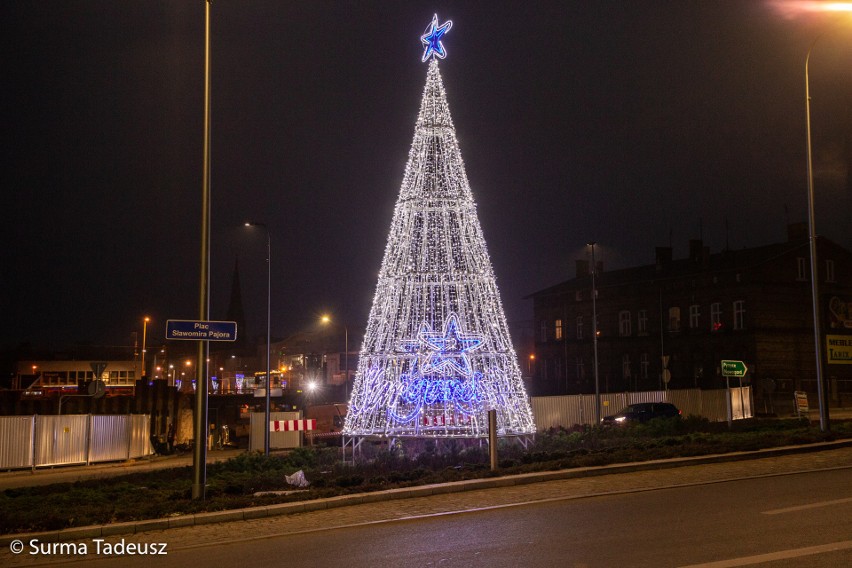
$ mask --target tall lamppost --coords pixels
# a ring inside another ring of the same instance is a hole
[[[210,176],[211,172],[210,129],[211,107],[210,103],[211,85],[211,53],[210,49],[211,29],[210,25],[212,0],[206,0],[205,5],[204,75],[203,163],[200,237],[199,290],[199,321],[209,321],[210,309],[210,225],[211,193]],[[199,340],[197,348],[197,383],[194,419],[193,475],[192,494],[193,500],[205,500],[206,477],[208,398],[206,363],[209,351],[209,343],[205,340]]]
[[[596,287],[596,272],[595,249],[596,242],[591,242],[587,245],[591,250],[591,255],[592,297],[593,317],[592,325],[593,343],[594,365],[595,399],[595,411],[596,425],[600,425],[601,419],[601,406],[599,382],[598,354],[597,339],[598,335],[597,330],[596,298],[597,294]]]
[[[829,429],[829,420],[823,384],[822,352],[821,345],[821,328],[819,306],[817,251],[815,225],[812,148],[810,112],[809,75],[809,60],[814,46],[821,36],[818,36],[808,51],[805,60],[805,86],[807,149],[808,190],[808,217],[812,304],[814,328],[815,362],[820,423],[820,428],[823,432]]]
[[[349,372],[349,368],[348,331],[348,327],[344,324],[342,324],[345,334],[345,378],[344,382],[345,394],[345,398],[348,403],[348,390]],[[327,324],[331,323],[331,317],[328,315],[323,315],[321,319],[322,323]]]
[[[266,231],[267,241],[267,308],[266,369],[265,408],[264,437],[264,454],[268,456],[270,449],[270,407],[271,385],[271,367],[270,363],[271,355],[271,237],[269,229],[267,225],[263,223],[253,222],[246,222],[245,227],[258,227],[262,228]]]
[[[141,378],[147,378],[146,367],[146,347],[147,325],[150,321],[150,318],[146,316],[143,320],[143,340],[141,354]]]

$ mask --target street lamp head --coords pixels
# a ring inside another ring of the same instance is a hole
[[[327,324],[331,322],[331,317],[328,315],[322,315],[320,320],[323,324]]]

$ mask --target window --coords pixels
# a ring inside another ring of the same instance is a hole
[[[721,303],[717,302],[711,304],[711,331],[721,331],[722,327],[721,316],[722,312]]]
[[[680,331],[680,307],[669,307],[669,331]]]
[[[548,374],[548,360],[546,359],[542,359],[541,364],[542,376],[543,380],[547,381],[549,379]]]
[[[637,333],[640,335],[646,335],[648,332],[647,323],[648,325],[648,319],[647,310],[638,310],[637,327]]]
[[[745,314],[744,301],[740,300],[733,303],[734,329],[736,330],[740,330],[744,329],[744,312]]]
[[[546,342],[547,340],[547,321],[545,320],[541,320],[540,323],[540,342]]]
[[[797,257],[797,281],[803,281],[807,280],[807,268],[806,259],[802,257]]]
[[[640,357],[640,377],[643,379],[648,379],[649,375],[650,360],[648,353],[642,353]]]
[[[835,277],[835,268],[833,260],[825,260],[826,276],[826,282],[832,282],[830,283],[836,282]]]
[[[577,290],[576,292],[575,290],[575,301],[579,301],[578,302],[582,301],[583,297],[582,292],[581,290]]]
[[[557,358],[555,359],[554,360],[554,379],[558,379],[562,377],[562,373],[561,364],[562,363],[561,359]]]
[[[629,380],[631,377],[631,369],[630,358],[629,354],[624,354],[622,358],[622,375],[624,380]]]
[[[698,329],[699,325],[700,313],[700,306],[696,304],[690,305],[689,312],[689,325],[690,329]]]
[[[583,359],[577,356],[576,363],[576,376],[578,381],[583,381],[585,378],[585,369]]]
[[[578,339],[582,339],[583,337],[583,316],[577,316],[576,321],[576,338]]]
[[[561,319],[556,319],[554,326],[554,336],[556,340],[562,340],[563,336],[562,321]]]
[[[625,310],[619,312],[619,336],[628,336],[632,335],[632,328],[631,313]]]

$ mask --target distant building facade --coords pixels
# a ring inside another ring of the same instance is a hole
[[[103,381],[108,394],[132,394],[138,375],[140,363],[136,360],[124,361],[90,361],[68,360],[63,361],[47,360],[41,361],[29,360],[18,362],[16,379],[13,386],[16,390],[25,390],[30,394],[46,395],[53,394],[76,394],[79,388],[97,378]],[[99,376],[95,376],[95,365],[100,365],[101,372]]]
[[[719,366],[722,359],[745,361],[749,369],[744,381],[755,388],[757,410],[800,389],[816,394],[813,316],[811,296],[809,244],[804,225],[790,225],[787,242],[713,254],[698,240],[690,240],[689,258],[673,260],[671,247],[656,248],[656,264],[606,272],[599,262],[595,276],[597,324],[598,378],[601,392],[637,391],[670,388],[721,388],[726,385]],[[576,260],[576,277],[531,295],[536,326],[535,351],[524,364],[531,367],[533,395],[594,393],[592,274],[588,260]],[[832,401],[837,404],[844,393],[852,393],[852,325],[852,253],[824,238],[817,238],[821,328],[825,386]]]

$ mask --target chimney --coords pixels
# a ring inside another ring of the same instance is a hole
[[[667,264],[671,263],[673,251],[672,247],[656,247],[655,250],[656,262],[656,266],[658,271],[662,269]]]
[[[576,272],[576,277],[578,278],[582,277],[589,276],[590,273],[589,268],[589,260],[575,260]]]

